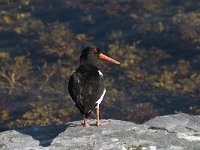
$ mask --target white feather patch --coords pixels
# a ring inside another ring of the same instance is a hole
[[[102,72],[99,70],[98,71],[100,76],[103,76]]]
[[[77,71],[73,70],[71,73],[71,75]]]
[[[106,90],[105,88],[101,96],[96,103],[97,103],[97,106],[96,107],[100,106],[99,105],[102,101],[106,92]]]

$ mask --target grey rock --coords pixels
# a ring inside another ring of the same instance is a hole
[[[167,116],[157,117],[145,123],[148,126],[159,128],[164,128],[169,131],[172,132],[187,132],[192,130],[193,131],[200,132],[200,116],[192,116],[185,114],[179,114],[177,115],[173,115]]]
[[[0,135],[0,150],[68,150],[93,150],[91,149],[100,150],[136,150],[200,150],[200,116],[190,116],[186,114],[180,114],[176,115],[172,115],[157,117],[141,125],[130,122],[123,121],[117,120],[102,120],[108,122],[108,125],[99,127],[91,126],[86,128],[80,127],[75,127],[76,125],[81,123],[82,121],[70,122],[65,125],[59,126],[55,126],[41,127],[39,126],[29,127],[1,132]],[[92,120],[89,122],[93,123],[96,121]]]

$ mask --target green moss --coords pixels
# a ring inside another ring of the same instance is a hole
[[[130,145],[125,148],[128,150],[142,150],[143,146],[142,148],[142,145]]]
[[[193,132],[200,132],[196,130],[189,127],[184,127],[187,129]]]
[[[3,148],[5,145],[6,144],[0,143],[0,148]]]
[[[112,1],[105,3],[93,0],[89,3],[73,1],[72,0],[66,1],[62,0],[58,2],[48,2],[48,5],[41,5],[42,2],[37,1],[32,3],[27,0],[18,1],[8,0],[1,3],[2,10],[0,14],[0,33],[9,35],[9,39],[3,36],[1,44],[0,61],[0,95],[0,123],[9,126],[44,125],[51,124],[61,124],[73,118],[79,118],[80,114],[72,105],[67,90],[67,82],[72,70],[78,66],[80,53],[83,46],[97,44],[101,49],[105,48],[107,51],[102,51],[120,61],[121,65],[117,66],[102,62],[101,68],[105,75],[106,81],[107,91],[103,105],[104,112],[102,117],[119,119],[132,121],[141,123],[154,117],[160,114],[167,114],[183,112],[193,114],[200,114],[200,109],[198,101],[200,99],[199,88],[200,74],[198,68],[200,60],[199,52],[200,50],[199,5],[190,0],[186,3],[178,2],[175,3],[171,0],[165,0],[161,2],[160,0],[143,0],[134,2],[130,1],[120,2]],[[97,31],[100,35],[88,34],[88,28],[79,33],[74,32],[79,25],[72,27],[71,20],[63,19],[58,12],[64,12],[71,8],[81,14],[76,20],[93,26],[98,26]],[[115,28],[109,27],[102,30],[98,18],[94,13],[96,10],[102,11],[103,17],[118,20],[126,17],[129,27],[124,33],[124,28]],[[8,116],[16,111],[23,109],[22,106],[29,109],[24,109],[16,118],[9,120],[13,116]],[[101,35],[105,35],[108,40],[103,43]],[[31,9],[25,9],[27,4]],[[47,12],[53,12],[50,16]],[[1,115],[5,112],[9,115]]]

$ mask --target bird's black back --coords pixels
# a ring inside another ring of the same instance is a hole
[[[71,96],[73,101],[75,102],[76,106],[84,116],[85,117],[87,118],[90,114],[92,110],[96,107],[97,103],[96,103],[99,99],[103,93],[104,89],[105,89],[105,85],[104,81],[103,76],[99,74],[98,70],[100,70],[96,67],[88,64],[89,65],[83,65],[79,66],[76,70],[71,76],[69,80],[68,86],[68,90],[70,95]]]

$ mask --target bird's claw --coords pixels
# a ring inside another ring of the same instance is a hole
[[[84,123],[82,123],[75,126],[78,127],[89,127],[91,125],[87,123],[82,122]]]
[[[103,126],[108,124],[108,122],[103,122],[97,121],[96,124],[96,126]]]

